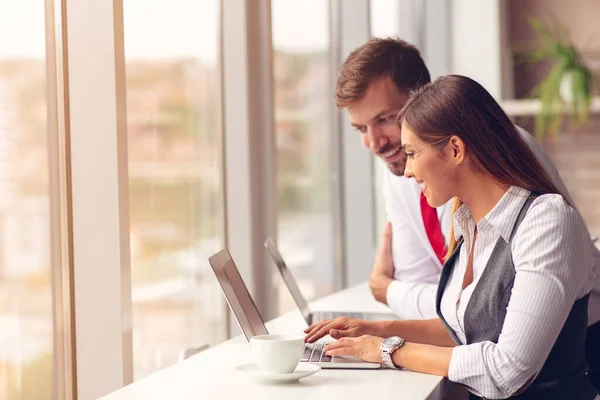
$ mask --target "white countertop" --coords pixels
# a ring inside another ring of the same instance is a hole
[[[304,378],[295,384],[279,385],[252,382],[244,373],[234,370],[235,366],[252,362],[249,346],[242,335],[211,348],[180,363],[153,374],[102,398],[104,400],[201,399],[236,399],[240,398],[257,399],[281,399],[290,400],[331,398],[368,400],[373,398],[382,399],[420,399],[437,400],[443,397],[447,383],[442,377],[417,373],[404,370],[400,371],[388,370],[321,370],[317,374]],[[311,310],[364,311],[389,311],[387,307],[377,303],[373,299],[366,284],[361,284],[311,303]],[[270,333],[300,333],[307,326],[298,311],[293,311],[266,323]]]

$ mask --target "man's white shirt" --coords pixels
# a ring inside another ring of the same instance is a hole
[[[392,255],[395,269],[394,278],[387,291],[387,303],[394,313],[403,319],[423,319],[436,318],[435,301],[438,281],[442,266],[435,254],[427,236],[422,219],[420,207],[420,187],[414,180],[395,176],[385,167],[383,182],[383,195],[388,219],[392,224]],[[555,184],[565,195],[570,204],[574,204],[571,197],[551,160],[534,138],[524,130],[517,128],[520,133]],[[590,324],[600,320],[600,279],[598,279],[590,297],[588,315]],[[451,217],[451,201],[437,209],[443,235],[447,240],[452,222]],[[596,275],[600,277],[600,252],[594,247],[594,252]]]

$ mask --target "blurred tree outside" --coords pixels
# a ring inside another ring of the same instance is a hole
[[[49,400],[48,394],[52,392],[53,382],[53,357],[52,353],[46,353],[30,363],[24,364],[21,370],[14,368],[8,371],[8,375],[12,375],[13,379],[9,379],[8,400]],[[20,373],[21,377],[20,387],[15,383],[19,381],[16,375]]]

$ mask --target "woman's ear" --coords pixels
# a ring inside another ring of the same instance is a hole
[[[465,151],[466,149],[464,141],[458,136],[455,135],[450,138],[449,143],[450,150],[451,154],[451,158],[457,166],[461,164],[465,161],[466,152]]]

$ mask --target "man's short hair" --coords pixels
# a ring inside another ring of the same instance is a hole
[[[346,59],[340,69],[336,84],[335,97],[335,102],[338,109],[344,108],[363,97],[369,86],[372,82],[382,77],[389,76],[399,90],[407,93],[424,85],[431,81],[430,75],[418,49],[414,46],[398,38],[373,38],[353,51]]]

